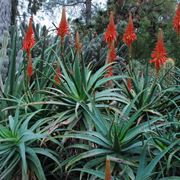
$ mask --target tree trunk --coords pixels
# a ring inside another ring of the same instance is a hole
[[[86,0],[85,4],[86,2],[86,24],[88,27],[91,23],[92,7],[92,0]]]
[[[0,43],[2,40],[2,38],[4,31],[8,31],[11,24],[11,13],[12,11],[11,0],[0,0]]]
[[[2,85],[5,80],[7,76],[9,61],[8,57],[6,53],[7,49],[7,47],[8,42],[7,41],[7,45],[5,42],[3,43],[2,43],[5,30],[7,32],[8,32],[11,24],[12,8],[12,0],[0,0],[0,48],[1,52],[0,63],[0,84],[2,89]],[[8,41],[8,37],[7,33],[6,34],[7,38],[4,38]],[[2,50],[1,48],[2,45]]]
[[[15,25],[17,21],[16,22],[16,18],[18,14],[18,0],[11,0],[11,25]]]

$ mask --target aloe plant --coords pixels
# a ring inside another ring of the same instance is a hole
[[[25,116],[20,116],[18,108],[14,117],[10,115],[7,124],[0,123],[0,155],[1,153],[0,160],[0,174],[1,179],[11,179],[17,177],[22,177],[23,180],[29,179],[29,176],[34,176],[40,179],[46,179],[41,160],[38,155],[42,155],[53,160],[59,165],[59,159],[57,158],[57,154],[53,151],[47,148],[41,147],[40,143],[43,138],[47,138],[48,136],[47,132],[40,131],[41,126],[44,124],[44,120],[40,120],[33,124],[34,125],[29,126],[32,119],[39,111],[31,114],[23,115]]]
[[[146,122],[137,122],[141,119],[146,118],[143,114],[143,109],[140,110],[133,114],[130,112],[133,112],[133,106],[135,101],[123,109],[125,110],[121,112],[116,110],[116,113],[112,116],[107,117],[102,115],[92,102],[93,106],[92,107],[93,111],[89,110],[88,106],[82,104],[82,106],[85,110],[86,118],[90,117],[94,124],[96,131],[78,131],[72,132],[70,131],[63,135],[55,137],[58,138],[70,138],[79,140],[77,144],[69,145],[66,149],[81,149],[83,152],[73,156],[65,160],[61,165],[71,172],[77,171],[81,171],[81,178],[84,173],[88,173],[92,175],[92,176],[96,176],[102,179],[104,178],[102,171],[103,166],[104,168],[105,160],[107,155],[114,164],[113,169],[114,174],[117,174],[118,169],[115,164],[125,172],[119,176],[117,175],[118,178],[131,178],[132,174],[135,178],[135,170],[137,169],[139,161],[143,147],[149,140],[148,140],[151,135],[151,133],[156,131],[156,128],[160,128],[166,125],[167,123],[162,121],[162,117],[152,117]],[[78,164],[84,168],[77,168]],[[158,122],[162,122],[157,125]],[[133,157],[132,159],[129,157]],[[88,141],[88,143],[85,142]]]

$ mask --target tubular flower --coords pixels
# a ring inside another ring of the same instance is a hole
[[[62,41],[63,41],[65,36],[69,34],[69,27],[68,22],[66,18],[66,12],[65,7],[63,7],[62,12],[61,20],[59,24],[58,30],[57,31],[57,35],[61,37]]]
[[[105,180],[111,180],[111,173],[110,164],[110,160],[108,159],[106,159],[105,173]]]
[[[22,49],[26,51],[29,58],[30,54],[30,51],[33,47],[35,44],[34,33],[32,24],[33,20],[32,15],[30,18],[28,29],[25,36],[23,41],[23,45]]]
[[[176,13],[175,17],[174,15],[173,24],[174,29],[178,34],[179,36],[180,34],[180,4],[179,2],[178,7]]]
[[[62,74],[59,66],[57,66],[56,70],[56,74],[54,78],[54,79],[58,85],[59,83],[60,85],[61,81],[60,79]]]
[[[105,33],[104,34],[104,39],[109,45],[116,40],[117,35],[116,26],[115,27],[113,12],[111,12],[110,15],[109,23]]]
[[[80,42],[78,30],[75,35],[75,48],[76,52],[79,52],[82,46],[82,44]]]
[[[166,49],[164,43],[163,36],[163,32],[160,28],[160,30],[158,38],[155,49],[154,50],[152,54],[151,53],[152,60],[150,60],[150,63],[154,63],[155,67],[157,72],[159,72],[159,71],[161,67],[162,66],[163,66],[168,58],[167,59],[167,54]]]
[[[33,68],[32,63],[32,59],[30,58],[28,62],[27,69],[27,74],[29,78],[33,75]]]
[[[137,39],[137,37],[134,30],[134,26],[131,13],[130,12],[129,18],[129,22],[126,28],[125,32],[123,36],[123,41],[129,48],[131,46],[133,42]]]

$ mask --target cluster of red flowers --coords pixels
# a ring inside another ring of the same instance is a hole
[[[106,30],[104,34],[104,39],[105,41],[108,45],[109,51],[108,49],[107,61],[105,62],[109,63],[113,63],[116,58],[115,42],[118,34],[116,30],[116,25],[115,27],[113,12],[111,12],[110,15],[109,23]],[[125,31],[125,32],[123,36],[123,40],[125,44],[129,47],[131,46],[133,42],[137,39],[137,37],[134,30],[134,26],[132,18],[132,17],[131,13],[129,17],[129,22]],[[111,77],[113,74],[113,70],[112,66],[110,66],[105,77]]]
[[[125,32],[123,36],[123,41],[129,48],[132,44],[137,38],[136,34],[135,34],[133,21],[131,13],[130,12],[129,18],[129,22],[126,28]]]
[[[61,39],[62,44],[64,41],[65,36],[69,34],[69,26],[66,16],[66,10],[64,6],[62,9],[61,19],[59,25],[57,29],[57,34]],[[61,83],[60,77],[61,79],[62,74],[61,72],[59,63],[57,63],[56,71],[56,75],[55,75],[54,79],[58,85],[59,84]]]
[[[63,41],[65,36],[69,34],[69,27],[68,22],[66,18],[66,12],[65,7],[63,7],[62,12],[61,20],[59,24],[59,26],[57,30],[57,35],[62,38],[60,39]]]
[[[114,17],[113,12],[110,12],[109,24],[108,25],[105,33],[104,34],[104,39],[105,41],[108,45],[109,51],[108,49],[107,61],[106,61],[108,64],[114,62],[114,59],[115,61],[117,54],[116,56],[115,42],[117,37],[117,33],[116,28],[114,21]],[[112,66],[109,66],[107,73],[105,76],[105,77],[109,77],[113,76],[113,70]]]
[[[116,50],[115,47],[114,42],[110,45],[108,53],[108,63],[110,63],[114,62],[117,56],[116,54]]]
[[[110,12],[109,24],[108,25],[105,33],[104,34],[104,39],[108,45],[110,45],[115,41],[117,37],[117,33],[116,28],[114,21],[114,17],[113,12]]]
[[[131,12],[129,15],[129,21],[124,34],[123,37],[123,41],[129,48],[131,47],[133,42],[137,39],[137,35],[135,34],[133,21]],[[129,78],[127,81],[127,86],[129,91],[131,91],[132,87],[132,80]]]
[[[31,77],[33,73],[32,61],[31,54],[31,50],[35,44],[34,33],[32,24],[33,20],[33,19],[31,16],[30,19],[28,29],[25,36],[23,41],[23,45],[22,49],[24,49],[26,51],[28,60],[27,71],[28,78],[29,77]]]
[[[158,40],[157,41],[156,46],[152,54],[151,53],[152,60],[150,60],[150,62],[155,64],[156,71],[159,72],[160,68],[164,65],[167,59],[167,54],[166,49],[164,44],[163,35],[162,29],[161,28],[158,36]]]
[[[110,12],[109,24],[108,25],[106,30],[104,34],[104,39],[107,44],[108,44],[108,48],[107,63],[111,63],[115,61],[117,55],[116,54],[115,43],[118,34],[116,29],[116,25],[115,25],[113,12]],[[27,55],[28,62],[27,69],[27,73],[28,77],[31,77],[33,73],[33,70],[31,54],[31,50],[34,46],[35,45],[35,41],[33,27],[32,22],[33,24],[33,19],[34,18],[30,17],[29,25],[26,33],[24,38],[22,48],[26,51]],[[158,72],[167,59],[167,54],[163,39],[163,33],[161,29],[160,31],[156,45],[156,46],[151,56],[153,58],[149,61],[155,64],[156,71]],[[126,28],[125,32],[123,36],[123,42],[129,47],[131,47],[132,43],[137,39],[137,37],[134,30],[134,26],[131,12],[129,18],[129,22]],[[57,29],[57,34],[60,38],[63,43],[65,36],[69,34],[69,27],[68,22],[66,18],[66,12],[65,7],[63,7],[62,12],[61,20],[60,21],[59,26]],[[176,13],[173,20],[173,27],[176,32],[180,35],[180,4],[179,2],[178,7]],[[79,34],[80,33],[76,32],[75,41],[75,48],[76,52],[79,52],[82,46],[79,40]],[[59,67],[57,67],[56,69],[55,82],[60,83],[61,72]],[[110,66],[107,73],[106,77],[109,77],[113,75],[113,70],[112,66]],[[130,88],[130,84],[129,82],[129,86]]]

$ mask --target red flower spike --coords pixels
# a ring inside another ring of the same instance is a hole
[[[173,27],[175,31],[176,31],[179,36],[180,34],[180,4],[179,2],[178,7],[176,11],[176,15],[174,16],[173,23]]]
[[[32,63],[32,59],[30,58],[28,62],[27,69],[27,76],[30,78],[33,74],[33,68]]]
[[[130,92],[132,89],[132,82],[130,78],[128,78],[127,81],[127,87]]]
[[[78,30],[75,35],[75,48],[76,52],[79,52],[82,46],[82,44],[80,42]]]
[[[116,40],[117,35],[116,26],[115,27],[113,12],[111,12],[110,15],[109,23],[105,33],[104,34],[104,39],[109,45]]]
[[[62,41],[63,41],[65,36],[69,34],[69,27],[68,22],[66,18],[66,12],[65,7],[63,7],[62,12],[61,21],[60,21],[57,33],[57,35],[61,37]]]
[[[105,180],[111,180],[112,179],[111,176],[110,161],[109,159],[108,159],[106,159],[105,173]]]
[[[32,24],[33,20],[33,19],[34,18],[30,17],[28,29],[25,36],[23,41],[23,45],[22,49],[26,51],[28,55],[29,58],[30,55],[30,51],[33,47],[35,44],[34,33]]]
[[[107,62],[108,64],[114,62],[117,56],[116,54],[116,50],[114,46],[114,41],[109,48],[107,58],[106,64]],[[113,76],[113,68],[111,64],[108,68],[107,72],[105,76],[105,77],[109,77]]]
[[[115,58],[116,60],[117,55],[116,54],[116,50],[114,45],[114,41],[109,48],[108,55],[108,63],[110,63],[114,62]]]
[[[158,36],[158,39],[156,45],[156,46],[152,54],[151,53],[152,60],[150,60],[150,63],[154,63],[155,67],[157,72],[159,72],[160,68],[163,66],[168,58],[167,59],[167,54],[166,49],[164,43],[163,36],[163,32],[161,28]]]
[[[129,48],[132,44],[137,38],[136,34],[135,34],[133,21],[131,13],[130,12],[129,18],[129,22],[126,28],[125,32],[123,36],[123,41]]]
[[[58,85],[59,84],[61,83],[60,77],[61,79],[62,74],[60,70],[60,67],[58,65],[56,69],[56,74],[54,78],[54,79]]]

